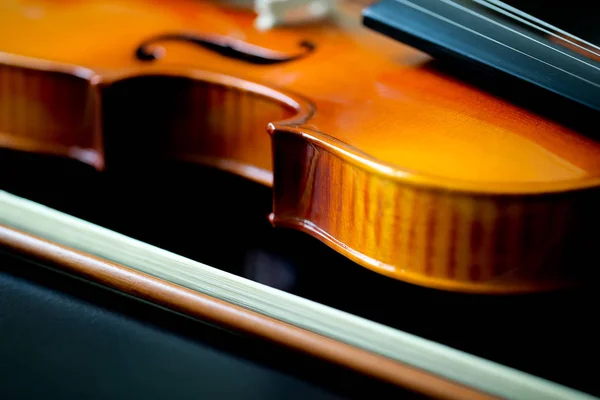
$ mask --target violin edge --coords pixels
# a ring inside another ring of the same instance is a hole
[[[460,281],[435,277],[428,277],[422,274],[400,269],[378,261],[346,245],[327,232],[310,221],[299,218],[287,217],[279,218],[272,212],[268,217],[273,227],[291,229],[306,233],[357,264],[383,276],[403,282],[425,288],[465,294],[496,296],[509,296],[551,292],[576,288],[581,286],[581,281],[556,279],[544,281],[536,281],[494,282]]]
[[[400,165],[392,164],[380,160],[309,125],[316,108],[304,95],[271,85],[213,71],[172,66],[151,65],[132,68],[117,72],[102,71],[64,63],[0,52],[0,66],[41,74],[46,73],[87,82],[87,93],[75,93],[83,101],[87,101],[81,96],[89,96],[91,112],[87,117],[97,119],[84,122],[89,129],[97,131],[87,135],[93,143],[86,143],[71,145],[76,148],[72,151],[62,144],[56,143],[43,143],[45,138],[34,144],[31,140],[9,137],[16,135],[0,127],[0,146],[26,151],[38,151],[43,154],[62,155],[88,164],[99,170],[104,169],[105,157],[101,136],[103,110],[95,107],[101,107],[102,99],[102,92],[105,88],[128,79],[151,76],[172,77],[187,79],[194,82],[202,82],[252,93],[294,110],[294,115],[282,120],[264,121],[265,135],[271,136],[278,131],[293,132],[374,174],[409,185],[443,191],[468,193],[473,196],[535,196],[594,189],[600,188],[600,176],[562,181],[542,182],[490,182],[461,180],[445,177],[428,175],[420,171],[412,171]],[[244,171],[258,166],[248,164],[243,168],[225,169],[266,185],[271,181],[263,176],[257,177]],[[213,163],[213,167],[220,168],[221,163]],[[39,97],[39,92],[31,94]]]
[[[594,248],[589,241],[590,233],[594,231],[593,204],[596,192],[572,193],[566,192],[542,196],[474,196],[470,192],[450,191],[422,185],[411,185],[400,179],[392,179],[372,168],[354,162],[352,157],[322,140],[317,140],[300,130],[271,126],[274,158],[273,211],[269,218],[273,226],[293,228],[307,233],[361,265],[383,275],[407,282],[436,289],[484,294],[532,293],[570,288],[583,282],[582,272],[571,265],[571,252],[584,253]]]

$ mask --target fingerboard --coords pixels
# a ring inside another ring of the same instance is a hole
[[[383,0],[363,10],[363,23],[369,28],[430,54],[435,58],[456,62],[469,67],[490,72],[531,84],[559,95],[596,111],[600,111],[600,47],[542,20],[500,1],[492,0]]]

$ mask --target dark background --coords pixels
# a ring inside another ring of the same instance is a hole
[[[88,399],[142,398],[147,399],[196,399],[200,398],[229,399],[341,399],[364,398],[366,394],[376,392],[386,396],[399,396],[399,390],[351,372],[263,341],[220,329],[73,279],[39,266],[0,253],[0,399],[33,398]]]
[[[503,0],[503,2],[535,17],[543,21],[593,44],[600,45],[600,30],[598,29],[597,12],[597,6],[592,2],[585,0],[572,0],[566,3],[562,0]]]
[[[515,296],[477,296],[430,290],[391,280],[354,264],[311,237],[295,231],[272,228],[267,219],[271,204],[269,189],[230,175],[193,166],[158,162],[134,170],[99,173],[74,162],[31,157],[5,151],[0,153],[1,183],[3,189],[196,260],[287,291],[596,395],[600,394],[592,365],[598,354],[596,342],[599,331],[595,323],[597,296],[591,288],[547,294]],[[9,389],[26,388],[33,394],[37,385],[48,390],[84,390],[85,384],[103,388],[113,394],[126,387],[158,396],[175,390],[184,397],[219,389],[223,393],[276,397],[284,392],[286,397],[317,398],[317,388],[344,395],[358,395],[359,377],[282,349],[260,350],[266,344],[248,345],[248,339],[210,328],[210,335],[194,322],[112,294],[102,295],[85,283],[76,284],[36,267],[10,267],[14,261],[2,263],[0,323],[11,329],[0,328],[0,354],[17,364],[1,363]],[[85,337],[71,328],[82,319],[88,319]],[[43,345],[46,340],[66,353],[54,354]],[[228,355],[225,360],[218,357],[219,342]],[[74,376],[71,384],[59,383],[65,374]],[[362,385],[388,391],[367,380]]]

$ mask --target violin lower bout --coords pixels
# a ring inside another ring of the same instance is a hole
[[[427,287],[454,291],[495,294],[536,292],[568,287],[579,282],[585,269],[583,264],[592,249],[593,207],[597,194],[569,193],[538,195],[487,195],[434,188],[390,177],[359,161],[325,135],[306,133],[294,128],[271,127],[274,158],[273,211],[269,218],[274,226],[298,229],[315,237],[359,264],[386,276]]]

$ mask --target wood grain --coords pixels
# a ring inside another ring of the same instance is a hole
[[[200,1],[95,0],[62,2],[38,0],[0,3],[0,145],[8,148],[72,157],[101,169],[126,163],[142,167],[159,156],[217,167],[274,188],[274,207],[271,219],[274,225],[305,231],[367,268],[393,278],[440,289],[488,293],[511,293],[556,289],[588,280],[585,269],[573,265],[573,255],[594,254],[590,238],[599,219],[595,206],[600,180],[600,143],[580,131],[451,75],[422,53],[361,27],[360,3],[342,2],[337,17],[322,23],[260,31],[253,28],[254,13]],[[315,50],[290,62],[262,66],[225,56],[186,42],[167,41],[153,45],[160,58],[150,62],[135,58],[136,47],[155,35],[184,32],[237,40],[284,54],[298,53],[299,44],[308,40]]]

